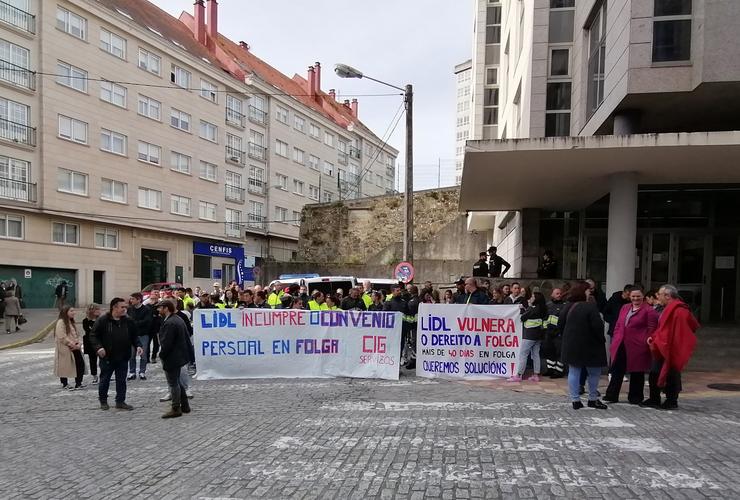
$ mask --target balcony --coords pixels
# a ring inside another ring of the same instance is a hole
[[[227,107],[225,113],[225,118],[226,124],[235,126],[240,128],[244,128],[246,124],[246,118],[244,114],[240,112],[233,109]]]
[[[354,159],[361,159],[361,150],[352,146],[350,146],[349,151],[349,156]]]
[[[31,90],[36,90],[36,73],[26,68],[14,64],[8,61],[0,60],[0,80],[15,86]]]
[[[0,178],[0,198],[32,203],[37,202],[37,184],[12,179],[4,176]]]
[[[253,106],[249,106],[249,120],[255,123],[263,125],[267,124],[267,113]]]
[[[245,197],[246,189],[237,186],[226,184],[225,187],[225,200],[230,202],[243,203],[245,202]]]
[[[6,23],[30,34],[35,34],[35,16],[21,9],[0,0],[0,21]]]
[[[349,161],[349,155],[345,152],[340,151],[338,154],[338,163],[345,166],[348,165]]]
[[[249,213],[247,216],[247,228],[257,229],[261,231],[265,231],[266,227],[266,218],[265,216]]]
[[[243,224],[240,222],[225,222],[225,232],[226,236],[240,238],[242,235],[242,228]]]
[[[36,146],[36,129],[27,125],[10,121],[4,118],[0,118],[0,139],[34,147]]]
[[[249,144],[248,155],[250,158],[262,161],[266,161],[266,154],[267,148],[264,147],[255,143],[250,142]]]
[[[236,164],[242,166],[246,165],[246,152],[240,150],[231,146],[226,145],[226,160]]]
[[[248,181],[248,189],[249,193],[256,194],[264,196],[266,189],[266,183],[262,180],[258,178],[254,178],[250,177]]]

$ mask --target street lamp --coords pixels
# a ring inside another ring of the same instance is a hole
[[[405,188],[405,207],[403,257],[403,261],[412,262],[413,258],[413,142],[413,90],[412,85],[408,84],[403,88],[369,77],[353,67],[343,64],[335,64],[335,73],[341,78],[356,78],[360,79],[364,78],[404,92],[404,99],[406,115],[406,153],[405,157],[406,165]]]

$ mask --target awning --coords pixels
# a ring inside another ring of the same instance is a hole
[[[539,208],[554,210],[578,210],[588,206],[608,193],[609,176],[616,173],[633,172],[637,174],[639,184],[679,184],[740,183],[740,131],[720,132],[645,134],[621,136],[602,136],[517,139],[486,141],[467,141],[460,196],[460,209],[464,211],[497,211]]]

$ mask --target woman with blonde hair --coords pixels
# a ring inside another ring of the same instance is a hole
[[[75,390],[84,387],[82,383],[85,368],[81,350],[82,345],[74,318],[76,312],[71,306],[67,305],[60,310],[59,316],[55,326],[55,353],[54,374],[59,377],[62,384],[62,388],[66,389]],[[75,377],[75,383],[74,387],[68,387],[68,378]]]
[[[90,374],[93,376],[92,383],[97,385],[98,381],[97,371],[98,365],[98,357],[96,352],[91,343],[90,333],[95,322],[101,313],[101,306],[92,302],[87,308],[85,317],[82,322],[83,330],[84,330],[83,341],[84,354],[88,357],[90,369]]]

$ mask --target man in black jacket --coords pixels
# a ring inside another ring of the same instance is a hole
[[[129,360],[132,354],[132,346],[136,348],[136,354],[142,356],[144,352],[138,336],[135,323],[126,316],[126,301],[122,298],[115,298],[111,301],[109,313],[100,317],[93,325],[90,336],[90,341],[100,360],[100,378],[98,387],[101,410],[108,410],[109,406],[107,402],[110,381],[114,371],[116,379],[116,409],[133,410],[133,407],[125,403],[126,391],[126,376],[128,369]]]
[[[138,372],[140,380],[146,380],[146,370],[149,353],[149,336],[153,317],[150,308],[143,304],[143,297],[141,293],[137,292],[130,295],[129,301],[128,316],[134,323],[139,334],[140,343],[144,349],[144,354],[140,359]],[[129,373],[128,380],[135,380],[137,375],[136,357],[133,353],[129,364]]]
[[[343,310],[366,311],[366,306],[364,301],[361,297],[360,290],[356,287],[354,287],[349,290],[349,295],[342,300],[340,308]]]
[[[190,413],[190,408],[185,388],[182,383],[180,375],[182,367],[187,364],[190,358],[189,339],[187,327],[184,322],[176,313],[176,307],[174,301],[168,298],[156,304],[157,310],[162,318],[161,327],[159,332],[160,354],[163,369],[165,373],[171,396],[171,409],[161,417],[164,418],[173,418],[180,417],[184,413]]]
[[[488,256],[486,252],[481,252],[479,255],[479,259],[473,266],[472,277],[488,277],[489,273],[489,267],[487,261],[487,256]]]
[[[629,297],[634,285],[626,284],[622,291],[614,292],[605,305],[602,312],[604,321],[608,324],[608,336],[612,336],[622,307],[630,302]]]
[[[485,292],[479,288],[477,279],[473,277],[470,277],[465,280],[465,293],[461,300],[463,304],[486,305],[490,303],[490,300]]]

